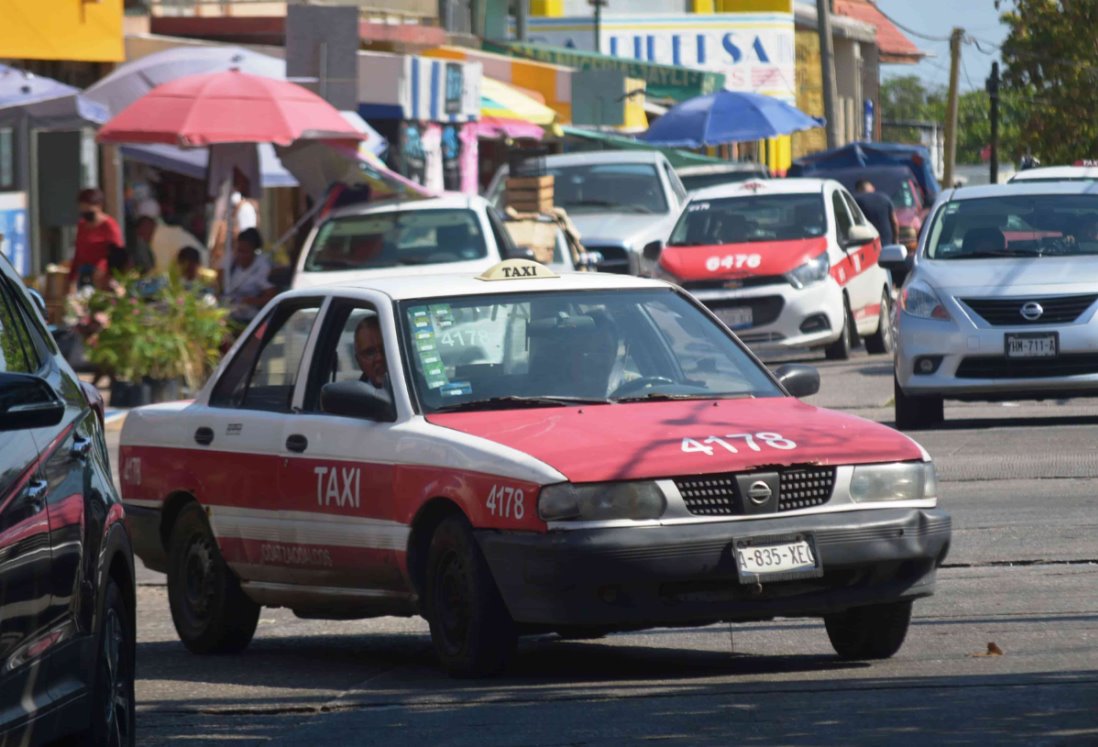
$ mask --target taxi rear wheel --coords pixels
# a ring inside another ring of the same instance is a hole
[[[849,609],[842,613],[824,616],[824,620],[827,633],[833,648],[841,658],[853,660],[882,659],[891,657],[898,651],[904,642],[910,621],[912,605],[909,601]]]
[[[515,625],[506,608],[465,517],[451,516],[443,521],[434,532],[429,546],[426,586],[426,611],[433,642],[443,668],[451,675],[457,677],[479,677],[494,674],[505,668],[514,651],[517,639]]]
[[[192,502],[181,511],[172,530],[169,548],[168,593],[172,619],[180,639],[190,651],[202,654],[239,652],[246,648],[253,637],[261,608],[243,593],[236,578],[223,560],[200,506]]]

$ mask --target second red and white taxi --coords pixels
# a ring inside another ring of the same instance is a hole
[[[891,283],[889,275],[878,263],[882,248],[879,236],[845,188],[837,180],[805,179],[758,180],[710,188],[693,193],[666,245],[659,254],[655,275],[679,284],[715,312],[745,342],[757,349],[824,348],[828,358],[846,359],[862,337],[870,353],[890,353],[893,344],[890,320]],[[655,259],[654,252],[646,248],[646,259]]]
[[[772,374],[713,316],[681,289],[660,281],[595,273],[558,275],[535,263],[510,259],[482,275],[381,278],[363,284],[288,292],[274,299],[251,325],[195,401],[149,406],[129,413],[121,437],[122,489],[138,554],[149,567],[166,571],[173,620],[183,642],[195,652],[238,651],[250,643],[261,605],[289,607],[300,616],[334,618],[422,614],[444,668],[458,676],[498,672],[523,634],[556,631],[569,637],[625,629],[804,616],[823,617],[834,649],[845,658],[892,656],[905,638],[913,600],[930,594],[950,540],[950,517],[938,507],[933,465],[920,445],[888,427],[800,402],[818,389],[818,374],[807,366],[787,366]]]

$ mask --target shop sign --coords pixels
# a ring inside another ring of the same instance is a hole
[[[796,99],[794,22],[792,13],[738,13],[705,15],[629,16],[603,16],[600,29],[601,48],[613,57],[692,68],[724,74],[727,90],[754,92],[776,97],[794,105]],[[580,50],[592,50],[594,46],[594,26],[591,18],[541,18],[529,20],[529,37],[532,42]]]

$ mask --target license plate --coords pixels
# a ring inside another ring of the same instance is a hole
[[[791,536],[744,538],[735,541],[734,547],[740,579],[746,583],[764,579],[773,581],[791,579],[801,577],[813,577],[822,575],[822,569],[814,545],[813,538],[809,535],[789,535]]]
[[[1011,358],[1030,358],[1053,357],[1058,356],[1058,333],[1018,333],[1005,335],[1006,357]]]
[[[753,322],[753,312],[751,307],[732,307],[728,308],[722,308],[717,310],[717,316],[731,329],[743,328],[752,326]]]

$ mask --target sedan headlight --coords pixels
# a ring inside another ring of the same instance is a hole
[[[874,502],[909,501],[935,498],[937,493],[935,469],[932,462],[908,462],[901,463],[855,466],[850,486],[850,494],[854,501],[859,503]]]
[[[951,318],[948,312],[931,286],[920,280],[916,280],[904,286],[900,296],[900,307],[907,313],[917,317],[930,319],[947,320]]]
[[[819,256],[804,263],[787,274],[787,278],[795,288],[800,289],[817,282],[823,281],[827,278],[830,268],[828,255],[824,253]]]
[[[637,481],[575,485],[571,483],[564,483],[548,486],[541,491],[538,500],[539,517],[544,521],[571,520],[595,521],[623,519],[645,520],[658,518],[663,513],[666,503],[663,493],[654,482]]]

